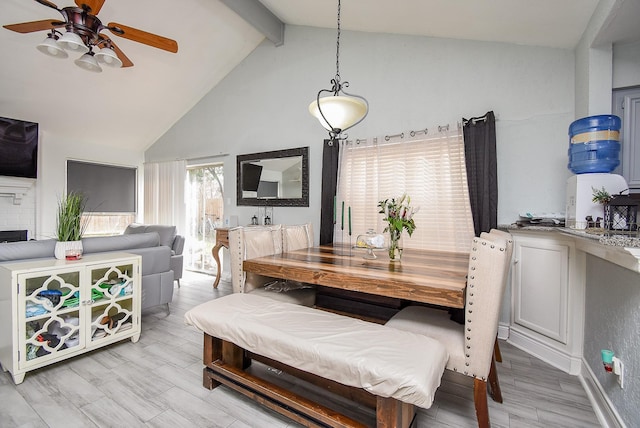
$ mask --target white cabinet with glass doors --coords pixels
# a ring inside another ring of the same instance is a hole
[[[77,261],[46,259],[0,264],[0,360],[3,370],[11,373],[16,384],[23,381],[26,372],[69,358],[124,339],[139,340],[140,332],[141,284],[140,272],[141,256],[125,253],[99,253],[88,255]]]

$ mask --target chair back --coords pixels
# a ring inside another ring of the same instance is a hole
[[[296,250],[313,246],[313,232],[312,223],[306,223],[308,224],[294,225],[282,225],[283,241],[283,252],[293,251]]]
[[[507,240],[494,234],[485,238],[474,238],[470,252],[466,294],[464,338],[465,342],[465,367],[463,371],[467,375],[483,379],[488,377],[498,326],[498,322],[501,304],[506,284],[506,280],[510,258],[507,246]]]
[[[507,274],[505,278],[506,282],[511,265],[511,261],[513,250],[513,238],[511,234],[507,232],[501,230],[495,229],[491,229],[490,233],[484,232],[481,233],[480,237],[491,241],[498,242],[502,240],[506,241],[507,257],[507,262],[506,267]]]
[[[229,247],[231,263],[232,283],[233,293],[243,293],[248,292],[265,284],[274,279],[267,277],[251,273],[246,273],[243,268],[243,260],[282,253],[282,233],[280,224],[271,226],[260,226],[240,227],[234,228],[229,230]]]

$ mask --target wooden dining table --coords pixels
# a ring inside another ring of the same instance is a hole
[[[245,260],[243,266],[245,271],[271,277],[296,281],[356,292],[401,299],[413,302],[427,303],[455,308],[464,308],[466,280],[469,261],[469,253],[426,250],[405,249],[399,262],[390,260],[386,251],[373,251],[377,258],[372,260],[364,258],[366,250],[337,244],[306,248],[269,256]]]

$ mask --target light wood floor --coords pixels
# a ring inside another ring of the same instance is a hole
[[[219,387],[211,391],[202,388],[202,335],[184,324],[183,315],[190,308],[204,301],[230,293],[230,284],[222,281],[218,290],[211,289],[212,277],[187,272],[179,290],[176,286],[170,315],[162,308],[153,309],[143,314],[141,339],[137,344],[126,341],[27,374],[23,383],[15,387],[8,373],[0,373],[0,427],[83,427],[228,427],[233,428],[256,427],[293,427],[297,425],[275,413],[265,409],[225,387]],[[501,341],[503,361],[498,368],[504,399],[503,405],[489,401],[492,427],[600,427],[578,379],[562,372]],[[476,427],[470,378],[446,371],[432,408],[419,411],[414,427]],[[373,412],[323,395],[318,401],[332,402],[342,410],[370,424],[374,423]],[[275,382],[290,383],[291,379],[280,373],[256,364],[255,371],[261,371]],[[323,394],[297,381],[290,386],[301,393]]]

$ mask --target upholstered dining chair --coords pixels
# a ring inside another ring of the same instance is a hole
[[[513,240],[511,234],[507,232],[497,229],[491,229],[490,233],[482,232],[480,236],[483,238],[491,240],[493,238],[497,237],[497,238],[506,240],[507,249],[508,261],[505,268],[507,272],[506,271],[505,281],[507,281],[510,268],[511,264],[511,260],[513,249]],[[502,362],[502,358],[501,353],[499,346],[498,339],[496,338],[494,349],[494,359],[498,362]],[[497,394],[495,390],[493,396],[495,401],[502,402],[501,394],[498,388]],[[500,399],[498,400],[496,399],[496,395],[499,395]]]
[[[278,300],[306,306],[315,306],[316,291],[314,287],[303,286],[302,284],[280,284],[273,278],[243,271],[243,260],[282,253],[285,248],[289,251],[308,247],[313,245],[313,232],[311,223],[300,225],[281,225],[238,227],[229,230],[229,248],[231,263],[232,283],[233,293],[254,293]]]
[[[490,426],[487,397],[488,382],[492,384],[490,377],[496,374],[493,354],[503,293],[506,285],[507,265],[510,259],[507,248],[507,240],[493,235],[487,238],[477,237],[473,239],[470,253],[466,293],[465,320],[464,326],[451,320],[447,311],[421,306],[410,306],[403,309],[390,319],[386,325],[399,329],[410,331],[428,336],[438,340],[445,345],[449,353],[449,360],[445,368],[474,378],[474,401],[479,428]]]

